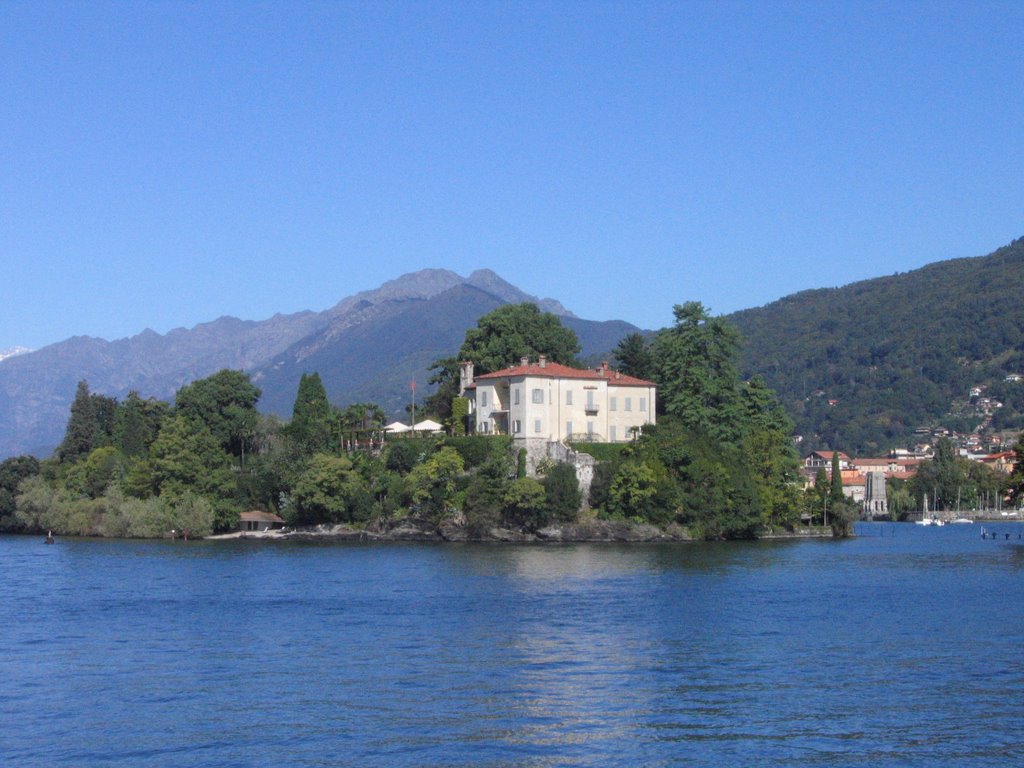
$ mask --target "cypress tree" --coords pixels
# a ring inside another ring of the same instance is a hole
[[[87,382],[83,380],[78,383],[75,396],[70,409],[70,415],[64,438],[57,451],[59,460],[63,463],[72,463],[89,453],[97,444],[97,419],[96,404],[91,396]]]
[[[334,420],[331,406],[328,400],[325,388],[318,373],[309,374],[303,373],[300,380],[291,421],[287,429],[287,433],[303,451],[310,454],[327,451],[331,442],[332,427]]]
[[[839,456],[839,452],[833,452],[832,463],[832,472],[830,490],[830,500],[833,504],[842,502],[846,499],[843,491],[843,487]]]

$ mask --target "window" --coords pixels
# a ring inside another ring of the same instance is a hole
[[[632,397],[624,397],[624,410],[629,413],[632,409]]]
[[[520,404],[520,390],[517,388],[513,390],[514,402],[515,406]]]
[[[485,421],[482,421],[479,426],[479,431],[484,434],[489,433],[489,422]]]
[[[573,421],[566,421],[566,437],[571,439],[573,432]]]
[[[543,389],[536,388],[532,390],[532,402],[535,404],[544,404],[544,393]]]
[[[611,442],[615,442],[617,437],[616,431],[616,427],[612,424],[609,428],[609,438]]]
[[[488,404],[488,393],[485,389],[480,392],[480,405],[481,409],[486,408]]]
[[[617,397],[612,396],[609,400],[609,410],[615,412],[613,411],[617,411]]]
[[[591,421],[587,421],[587,435],[589,440],[593,440],[594,430],[594,423]]]
[[[573,395],[572,390],[566,390],[566,398],[565,405],[573,405]]]
[[[639,397],[639,408],[640,412],[647,412],[647,399],[644,397]]]
[[[534,432],[539,434],[542,430],[542,423],[540,419],[536,419],[534,423]]]
[[[594,410],[594,390],[588,390],[586,394],[587,396],[586,400],[587,410]]]
[[[512,430],[515,435],[521,433],[521,423],[518,419],[513,421],[513,428]]]

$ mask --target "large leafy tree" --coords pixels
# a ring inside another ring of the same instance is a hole
[[[460,361],[472,361],[477,374],[492,372],[515,365],[524,356],[537,357],[544,354],[550,361],[576,367],[580,365],[577,357],[581,348],[575,332],[563,326],[555,314],[540,311],[533,303],[504,305],[481,317],[474,328],[468,329],[457,356],[436,360],[430,368],[434,373],[429,382],[439,386],[426,403],[426,410],[445,418],[451,417],[451,401],[458,393],[458,365]]]
[[[153,483],[161,498],[175,501],[190,493],[202,496],[212,504],[215,511],[215,527],[220,530],[232,528],[237,524],[239,510],[236,498],[236,484],[231,468],[230,457],[207,427],[178,413],[165,424],[151,449],[151,468]]]
[[[251,452],[252,441],[259,421],[256,405],[261,393],[260,389],[252,384],[247,373],[225,369],[211,376],[194,382],[178,390],[175,399],[175,412],[197,425],[205,426],[220,446],[235,457],[242,457],[247,452]]]
[[[301,474],[292,491],[293,508],[291,514],[295,523],[309,525],[330,522],[335,523],[365,520],[372,510],[372,498],[364,478],[356,471],[348,458],[316,453],[310,460],[305,471]]]
[[[28,455],[9,458],[0,463],[0,530],[14,529],[18,527],[14,518],[16,510],[16,500],[20,485],[23,480],[38,475],[40,470],[39,460]]]

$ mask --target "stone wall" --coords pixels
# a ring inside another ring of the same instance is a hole
[[[588,454],[576,452],[562,443],[539,439],[528,439],[515,441],[515,448],[525,447],[527,454],[527,474],[531,477],[538,477],[537,467],[543,462],[550,461],[558,463],[567,463],[574,466],[581,493],[581,509],[587,509],[590,490],[594,472],[595,459]]]

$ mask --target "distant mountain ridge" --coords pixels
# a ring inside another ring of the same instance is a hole
[[[863,281],[839,288],[804,291],[759,308],[745,310],[727,316],[745,335],[744,375],[761,374],[780,397],[804,439],[803,449],[838,448],[850,453],[875,454],[913,442],[915,431],[946,429],[969,432],[988,421],[987,430],[1014,430],[1024,426],[1024,385],[1006,380],[1024,370],[1024,237],[988,255],[937,262],[910,272]],[[992,401],[1002,403],[989,421],[970,408],[971,390],[979,387]]]
[[[533,298],[488,269],[476,270],[466,279],[449,270],[425,269],[385,282],[380,288],[346,297],[328,310],[276,315],[262,322],[225,317],[187,329],[179,328],[162,335],[148,329],[134,336],[114,341],[78,336],[0,362],[0,457],[26,452],[45,455],[61,440],[77,382],[85,378],[93,392],[120,397],[135,389],[143,396],[170,399],[182,385],[225,368],[248,370],[264,392],[260,408],[289,417],[301,372],[319,370],[335,403],[374,400],[390,411],[400,411],[408,399],[410,381],[416,380],[421,394],[427,392],[427,365],[435,359],[453,353],[478,317],[505,303],[531,301],[577,325],[585,349],[595,353],[612,348],[618,339],[602,349],[594,349],[629,324],[593,323],[576,318],[556,300]]]
[[[0,362],[8,358],[31,352],[31,349],[21,346],[14,346],[0,351]]]

